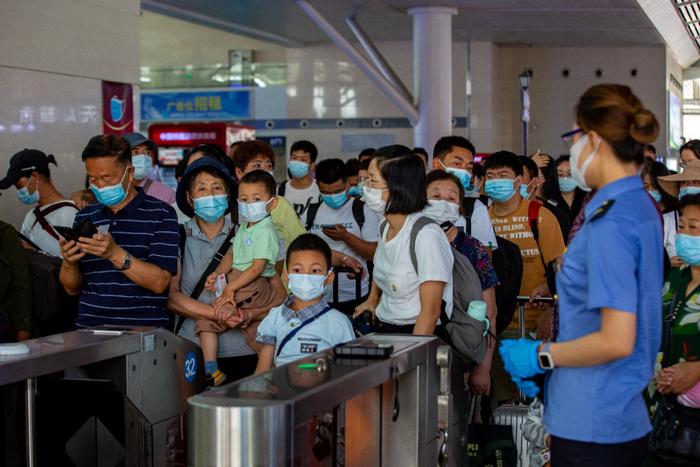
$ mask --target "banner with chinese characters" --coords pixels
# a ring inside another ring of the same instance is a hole
[[[102,108],[103,130],[103,134],[124,134],[133,132],[134,117],[133,96],[132,85],[130,84],[102,81]]]
[[[142,122],[165,121],[175,121],[234,120],[251,118],[251,92],[247,89],[239,89],[235,90],[189,91],[167,92],[141,92],[141,118]]]

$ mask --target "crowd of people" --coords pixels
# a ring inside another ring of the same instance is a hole
[[[499,150],[479,161],[474,143],[461,136],[442,136],[431,151],[399,145],[363,150],[356,159],[344,160],[319,152],[311,141],[294,142],[286,165],[289,178],[278,185],[273,176],[276,157],[268,145],[258,140],[238,142],[225,150],[211,143],[192,148],[178,167],[176,192],[158,181],[157,146],[141,134],[93,136],[82,151],[88,186],[66,197],[53,185],[50,166],[61,161],[34,148],[15,153],[0,189],[15,187],[19,202],[32,206],[18,231],[0,222],[0,338],[6,341],[29,339],[33,334],[30,277],[21,249],[37,249],[60,260],[59,280],[68,295],[80,295],[75,328],[105,325],[166,327],[201,346],[210,385],[240,379],[354,339],[357,333],[374,332],[437,335],[450,344],[449,321],[460,305],[456,263],[474,268],[484,304],[483,326],[491,332],[482,357],[474,361],[465,358],[466,390],[495,406],[517,399],[520,391],[544,401],[544,424],[553,465],[641,465],[650,448],[658,457],[677,460],[699,455],[669,447],[664,429],[671,417],[690,432],[700,421],[693,409],[700,407],[700,140],[690,140],[680,149],[681,173],[674,173],[656,159],[657,120],[625,85],[601,85],[590,88],[578,101],[572,128],[562,130],[571,154],[556,157],[540,151],[529,157]],[[516,302],[518,295],[530,297],[521,324]],[[537,299],[556,296],[556,307]]]

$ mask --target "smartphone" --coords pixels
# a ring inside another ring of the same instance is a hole
[[[322,229],[332,229],[336,228],[336,225],[334,224],[323,224],[321,225]]]
[[[60,234],[65,240],[66,242],[70,242],[72,240],[77,242],[77,238],[76,234],[73,229],[69,227],[59,226],[53,226],[54,230]]]
[[[98,230],[90,220],[91,219],[85,219],[73,229],[78,238],[79,237],[91,238],[98,233]]]

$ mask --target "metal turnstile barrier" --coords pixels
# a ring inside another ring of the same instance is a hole
[[[0,357],[0,389],[10,388],[13,383],[24,383],[26,424],[26,465],[62,465],[57,456],[65,456],[74,465],[105,466],[151,466],[184,465],[186,460],[185,425],[184,415],[187,407],[187,398],[200,392],[205,386],[202,354],[198,346],[163,329],[102,327],[54,335],[28,341],[29,353],[20,356]],[[56,438],[68,439],[65,451],[55,453],[51,451]],[[99,413],[92,417],[87,406],[92,398],[96,399],[94,405]],[[42,426],[49,424],[49,435],[42,439]],[[114,398],[101,400],[98,396],[103,390]],[[80,425],[74,434],[64,432],[72,425]]]
[[[386,359],[340,358],[330,349],[305,359],[275,368],[269,372],[213,389],[189,399],[188,420],[188,465],[193,466],[385,466],[466,465],[463,370],[461,361],[453,356],[450,348],[436,337],[373,334],[356,341],[372,344],[393,346],[393,353]]]

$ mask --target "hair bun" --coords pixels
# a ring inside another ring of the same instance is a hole
[[[49,154],[47,157],[47,163],[51,163],[57,166],[57,162],[54,155],[53,154]]]
[[[633,118],[633,122],[629,129],[630,137],[640,144],[649,144],[656,140],[659,132],[659,124],[653,113],[647,109],[641,108],[635,114]]]

